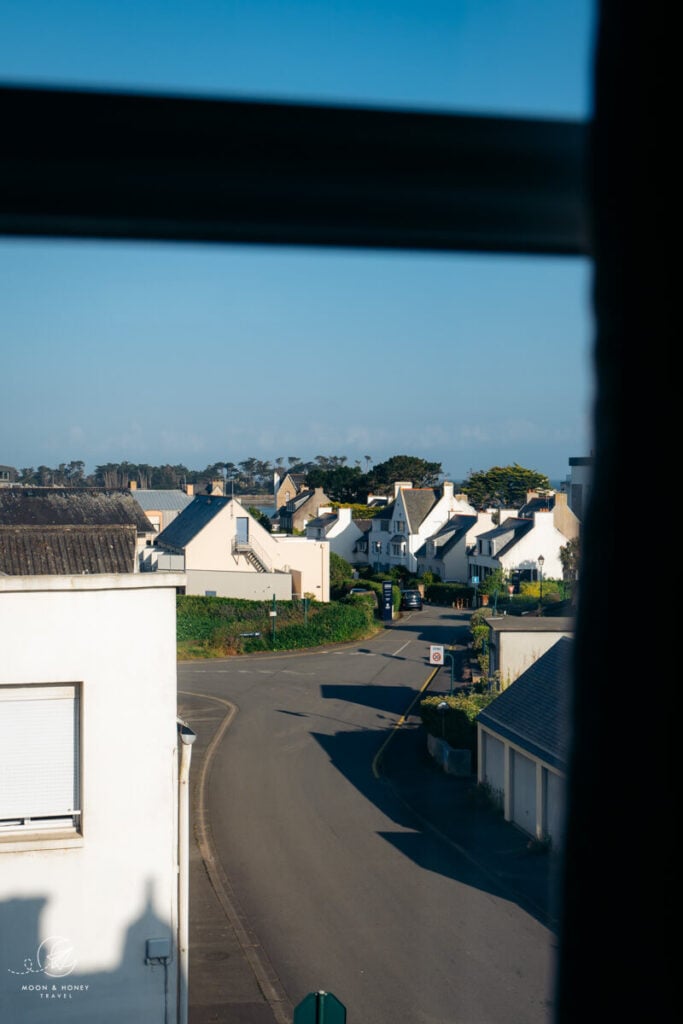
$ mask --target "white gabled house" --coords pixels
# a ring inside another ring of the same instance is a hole
[[[341,507],[335,510],[330,506],[324,506],[319,509],[318,516],[306,523],[306,537],[311,540],[324,540],[329,543],[331,551],[343,558],[351,564],[367,564],[367,555],[363,556],[360,545],[364,538],[366,530],[361,527],[353,518],[351,508]]]
[[[199,494],[155,539],[154,546],[146,550],[141,567],[142,571],[177,571],[185,573],[187,578],[186,594],[231,597],[253,600],[269,599],[274,595],[279,601],[309,594],[319,601],[329,602],[329,545],[327,541],[313,541],[306,538],[269,533],[236,498]]]
[[[438,576],[444,582],[467,582],[469,575],[468,559],[476,544],[477,537],[492,528],[495,513],[490,511],[471,514],[455,514],[416,551],[418,574],[422,575],[428,571]]]
[[[367,534],[368,546],[368,562],[376,572],[387,572],[399,565],[414,575],[418,570],[417,553],[427,539],[436,533],[456,514],[476,516],[475,511],[463,495],[455,495],[453,482],[445,481],[439,488],[413,488],[409,482],[397,482],[394,486],[394,500],[371,520],[371,527]]]
[[[568,507],[566,494],[555,493],[541,498],[533,494],[515,516],[502,516],[501,524],[479,535],[475,552],[469,558],[469,578],[478,577],[480,582],[497,569],[501,569],[508,575],[516,574],[519,578],[533,581],[539,579],[542,571],[543,578],[561,579],[564,574],[559,550],[579,534],[579,520]],[[540,555],[544,561],[539,564]]]

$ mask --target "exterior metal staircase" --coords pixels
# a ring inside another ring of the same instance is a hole
[[[239,540],[235,538],[232,544],[232,554],[244,556],[257,572],[263,573],[270,572],[268,564],[265,556],[253,542]]]

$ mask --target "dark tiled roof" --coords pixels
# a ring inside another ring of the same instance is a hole
[[[509,541],[496,551],[495,557],[498,558],[509,551],[528,532],[533,529],[534,524],[532,519],[525,519],[510,517],[497,527],[478,535],[477,541],[484,539],[492,539],[505,536],[512,533],[512,536]]]
[[[72,575],[106,573],[133,573],[135,568],[136,528],[132,524],[122,525],[92,526],[80,524],[52,526],[14,526],[0,525],[0,573],[7,575]]]
[[[356,527],[364,533],[368,533],[371,529],[372,524],[371,519],[359,518],[353,518],[352,521]]]
[[[189,542],[233,499],[219,496],[205,495],[197,495],[164,530],[159,533],[155,540],[155,546],[182,551]]]
[[[427,539],[415,553],[416,558],[434,557],[438,559],[442,558],[459,542],[466,536],[468,531],[477,521],[477,515],[456,514],[445,523],[437,533]],[[427,556],[427,546],[430,541],[435,543],[436,549],[434,556]]]
[[[134,525],[139,534],[151,533],[151,525],[140,505],[135,501],[130,491],[112,491],[97,489],[46,488],[10,488],[0,488],[0,525],[40,525],[44,526],[69,525]]]
[[[333,525],[337,522],[338,517],[336,513],[329,513],[315,517],[307,522],[307,527],[325,528],[326,529]]]
[[[568,638],[561,638],[476,717],[478,722],[519,746],[530,754],[566,772],[570,739],[572,670],[573,666],[573,641]]]
[[[535,512],[552,511],[555,506],[555,494],[543,497],[536,497],[531,499],[520,508],[518,514],[522,518],[527,518],[532,517]]]

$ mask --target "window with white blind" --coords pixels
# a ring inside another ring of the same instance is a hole
[[[80,819],[80,686],[75,684],[0,685],[0,733],[2,737],[0,748],[0,835],[15,832],[54,830],[79,830]]]

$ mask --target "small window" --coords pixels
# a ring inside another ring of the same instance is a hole
[[[2,735],[2,755],[0,759],[0,835],[19,832],[79,830],[81,813],[80,804],[80,687],[76,684],[0,685],[0,728]]]

